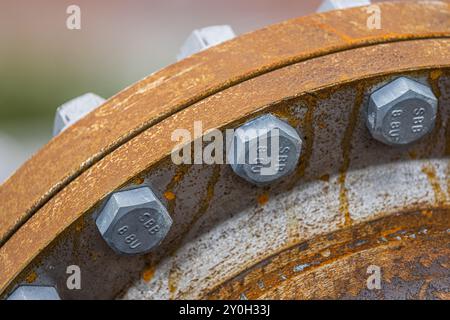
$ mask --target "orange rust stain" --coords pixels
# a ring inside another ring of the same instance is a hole
[[[173,282],[174,281],[169,281],[169,291],[171,295],[176,292],[177,289]],[[173,299],[173,297],[170,298]]]
[[[442,76],[443,72],[442,70],[439,69],[431,71],[429,76],[431,80],[437,80]]]
[[[144,178],[137,176],[139,177],[135,177],[132,181],[132,183],[137,184],[135,185],[140,185],[144,183],[145,182]]]
[[[264,193],[262,194],[258,197],[258,201],[259,205],[263,206],[264,205],[269,201],[269,197],[268,193]]]
[[[364,94],[364,87],[359,87],[355,98],[355,102],[351,111],[348,122],[348,125],[345,130],[343,139],[341,143],[343,155],[342,153],[343,162],[339,171],[339,175],[338,182],[340,186],[339,198],[340,202],[340,210],[344,217],[344,225],[348,226],[352,224],[352,219],[349,210],[349,204],[347,192],[348,191],[345,185],[347,172],[349,168],[350,164],[350,157],[352,146],[352,140],[354,131],[359,119],[360,111],[362,106]]]
[[[175,194],[173,191],[177,185],[184,177],[187,173],[191,167],[191,166],[183,164],[178,166],[177,165],[175,173],[171,180],[166,187],[166,191],[164,192],[164,196],[169,200],[175,200],[176,198]],[[168,205],[168,210],[169,212],[173,212],[175,207],[175,201],[170,201]],[[173,199],[169,199],[167,196],[171,197],[171,193],[174,196]]]
[[[175,294],[177,291],[177,285],[179,281],[180,275],[179,269],[178,268],[176,264],[176,262],[175,261],[169,273],[168,281],[169,293],[169,299],[172,300],[176,299]]]
[[[351,216],[349,210],[349,206],[347,192],[348,191],[345,185],[346,176],[346,172],[342,171],[337,182],[341,185],[339,194],[340,206],[340,210],[344,215],[345,220],[344,221],[344,225],[346,226],[351,225],[352,221]]]
[[[350,44],[354,42],[354,39],[346,34],[342,32],[339,31],[333,27],[331,25],[322,23],[315,21],[314,25],[315,25],[322,30],[329,33],[337,35],[337,36],[342,39],[345,43]]]
[[[175,183],[177,183],[182,180],[189,169],[189,166],[184,165],[180,165],[177,170],[174,176],[172,181]]]
[[[404,229],[401,227],[394,227],[396,228],[392,228],[385,230],[382,231],[381,234],[382,237],[387,237],[400,231]]]
[[[422,209],[421,214],[429,218],[432,218],[433,212],[430,210],[423,210]]]
[[[164,193],[164,197],[168,200],[170,201],[175,199],[176,197],[176,195],[171,191],[167,191]]]
[[[25,279],[26,282],[30,284],[35,282],[38,277],[37,273],[34,271],[32,271]]]
[[[358,38],[358,42],[359,41],[369,42],[379,38],[379,35],[376,34],[372,36],[367,36]],[[384,40],[382,41],[390,41],[388,40],[392,37],[398,37],[398,34],[396,33],[391,32],[383,35],[380,37]]]
[[[145,270],[144,271],[142,275],[142,279],[146,282],[149,282],[153,277],[155,273],[155,268],[156,267],[152,266]]]
[[[432,279],[425,279],[425,280],[421,287],[420,286],[419,295],[419,299],[421,300],[425,300],[427,294],[427,290],[430,285],[430,283]]]
[[[322,175],[320,178],[319,176],[319,180],[326,182],[329,182],[330,176],[329,174],[326,174]]]
[[[293,106],[289,103],[283,102],[281,102],[275,106],[270,111],[270,113],[272,113],[278,117],[282,119],[287,121],[289,124],[295,128],[301,124],[301,120],[299,118],[292,115],[292,110]]]
[[[75,229],[77,232],[82,232],[84,228],[85,224],[85,222],[83,218],[80,219],[76,222]]]
[[[443,292],[435,292],[434,294],[438,299],[447,301],[450,300],[450,292],[446,292],[442,291]]]
[[[437,176],[435,168],[430,164],[431,165],[424,166],[421,171],[426,175],[431,186],[433,190],[435,198],[435,201],[437,205],[441,205],[445,203],[446,201],[446,196],[444,192],[442,190],[439,182]]]
[[[318,122],[318,127],[321,129],[325,129],[327,126],[325,122],[321,121]]]
[[[433,265],[434,260],[428,255],[429,256],[425,255],[419,258],[419,263],[423,265],[423,266],[427,268],[431,267],[432,263]]]
[[[416,151],[414,151],[412,150],[408,152],[409,157],[414,160],[415,158],[416,160],[418,156]]]

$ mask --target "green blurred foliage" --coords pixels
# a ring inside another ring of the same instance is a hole
[[[22,55],[13,57],[3,57],[0,67],[0,131],[17,135],[17,131],[28,131],[32,129],[25,125],[31,123],[34,128],[41,126],[47,127],[50,133],[53,124],[54,114],[57,107],[63,103],[77,96],[87,92],[94,92],[106,98],[120,90],[121,81],[113,80],[117,77],[96,72],[94,65],[81,68],[76,64],[69,63],[63,59],[49,60],[27,61]]]

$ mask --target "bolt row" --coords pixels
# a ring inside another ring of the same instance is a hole
[[[259,186],[273,183],[287,176],[295,170],[299,162],[303,142],[300,133],[285,121],[271,114],[266,114],[249,121],[241,126],[235,131],[232,141],[232,146],[227,156],[231,167],[235,174],[252,184]],[[433,129],[436,118],[438,100],[427,85],[405,77],[399,77],[371,93],[364,115],[368,129],[374,139],[391,146],[401,146],[408,145],[419,140]],[[116,253],[128,255],[145,254],[160,244],[171,228],[172,220],[165,206],[148,186],[115,192],[108,199],[96,219],[96,223],[101,235]],[[270,150],[275,141],[275,137],[277,141],[278,163],[276,170],[270,174],[264,174],[263,169],[267,166],[259,161],[251,161],[252,154],[259,158],[262,150]],[[266,145],[262,149],[260,141],[266,141]]]

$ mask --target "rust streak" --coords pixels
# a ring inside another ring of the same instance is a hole
[[[307,108],[304,119],[302,122],[301,130],[304,137],[304,142],[301,156],[299,161],[299,165],[297,170],[289,188],[290,189],[294,187],[297,184],[298,180],[304,176],[307,168],[308,168],[311,156],[312,157],[315,132],[314,123],[314,114],[317,104],[318,98],[314,95],[308,93],[305,97],[305,101]],[[290,213],[288,217],[288,239],[295,239],[299,237],[298,231],[297,220],[294,214]]]
[[[419,291],[419,299],[421,300],[425,300],[426,298],[427,291],[429,287],[430,283],[432,279],[425,279],[425,280],[421,287]]]
[[[260,206],[264,206],[269,200],[269,194],[266,192],[258,196],[258,203]]]
[[[164,196],[167,200],[171,201],[175,199],[176,197],[176,195],[171,191],[166,191],[164,194]]]
[[[446,196],[442,189],[438,180],[435,167],[433,165],[429,164],[429,165],[423,167],[421,171],[426,175],[429,182],[433,190],[435,198],[436,203],[438,206],[441,205],[445,204],[446,200]]]
[[[310,160],[313,150],[314,139],[315,135],[314,118],[314,113],[317,106],[317,102],[318,98],[311,94],[305,95],[305,100],[307,107],[307,112],[306,110],[304,121],[302,121],[302,127],[301,129],[304,136],[304,142],[301,157],[299,161],[299,166],[296,173],[296,180],[304,176]]]
[[[439,69],[438,69],[430,72],[428,81],[432,87],[433,92],[436,96],[439,99],[441,95],[441,91],[439,85],[439,80],[443,73],[443,71]]]
[[[187,173],[191,167],[190,165],[183,164],[178,166],[177,167],[175,173],[172,179],[168,184],[166,187],[164,194],[165,198],[169,201],[168,206],[168,210],[169,212],[173,212],[175,207],[176,201],[175,193],[173,192],[176,187],[180,181],[182,181],[184,177]]]
[[[194,215],[192,221],[191,219],[191,224],[195,224],[198,220],[207,210],[214,195],[214,193],[215,187],[220,178],[221,172],[221,166],[216,164],[213,168],[213,172],[207,184],[206,193],[205,197],[201,200],[200,206],[198,210]]]
[[[359,87],[357,91],[354,104],[349,116],[348,126],[346,127],[343,138],[341,143],[342,149],[342,155],[343,161],[341,167],[339,171],[339,175],[338,182],[340,186],[339,198],[340,204],[340,212],[343,213],[345,219],[343,225],[348,226],[352,224],[352,221],[349,209],[349,205],[346,184],[345,186],[347,173],[350,165],[350,158],[352,146],[352,140],[354,131],[357,124],[359,120],[360,111],[362,106],[364,94],[364,87]]]
[[[145,270],[144,271],[142,275],[142,279],[146,282],[150,282],[154,275],[156,270],[155,271],[155,266],[151,266]]]
[[[25,279],[28,284],[32,284],[33,283],[37,280],[38,276],[36,272],[34,271],[33,271],[25,278],[27,279]]]
[[[220,178],[221,172],[221,166],[215,165],[213,168],[213,172],[211,176],[208,181],[206,188],[205,197],[200,201],[199,208],[192,218],[190,222],[186,227],[186,229],[180,234],[182,235],[177,242],[172,251],[170,255],[173,256],[176,252],[182,243],[189,231],[190,227],[194,225],[207,210],[209,207],[211,200],[213,199],[215,187]],[[181,271],[175,262],[174,263],[169,273],[168,281],[170,298],[171,300],[175,298],[174,294],[176,293],[180,276]]]
[[[443,73],[441,69],[437,69],[431,71],[428,76],[428,81],[431,86],[432,91],[439,100],[441,96],[441,91],[439,85],[439,80]],[[435,125],[431,137],[431,141],[439,141],[441,137],[441,131],[443,124],[442,108],[438,108],[436,116]],[[428,149],[429,149],[426,154],[430,154],[435,144],[430,143]],[[447,127],[446,130],[447,132]]]

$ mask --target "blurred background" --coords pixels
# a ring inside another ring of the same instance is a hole
[[[281,21],[314,12],[320,4],[320,0],[308,1],[300,0],[122,0],[0,0],[0,183],[51,138],[54,114],[57,107],[68,100],[87,92],[93,92],[105,98],[109,98],[119,91],[149,74],[174,62],[181,45],[193,29],[216,24],[230,24],[238,35]],[[66,28],[67,7],[74,4],[81,8],[81,30],[70,30]]]

